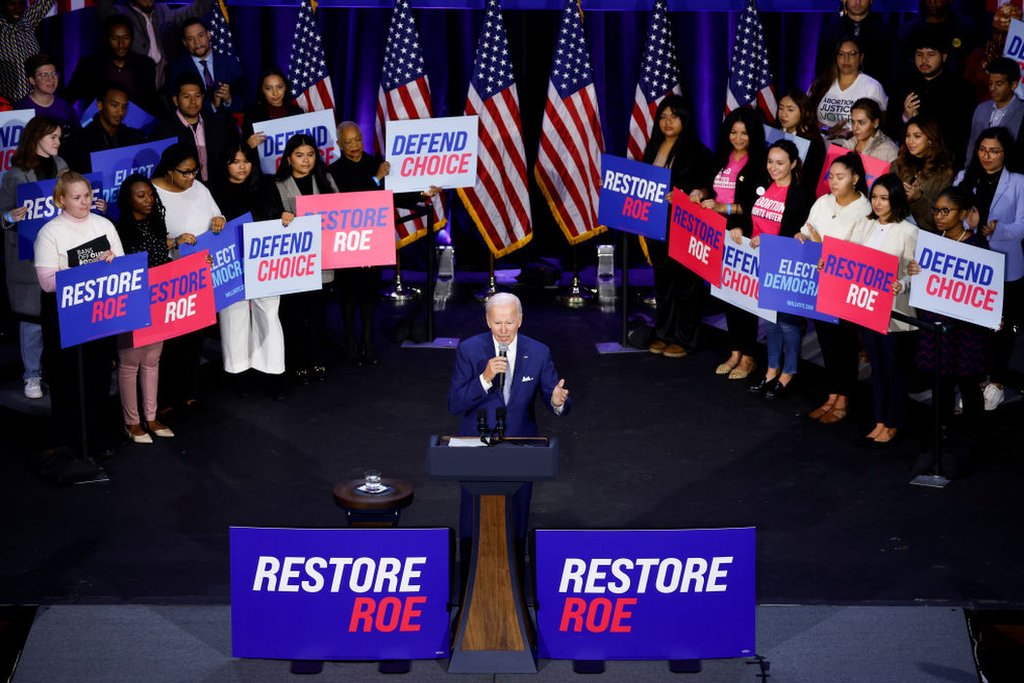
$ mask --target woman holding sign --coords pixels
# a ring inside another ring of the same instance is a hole
[[[668,256],[667,241],[647,240],[646,244],[654,270],[657,305],[654,339],[648,351],[670,358],[681,358],[696,349],[701,318],[700,311],[705,289],[704,280]],[[689,111],[683,98],[677,95],[668,95],[660,103],[655,114],[655,123],[642,161],[671,170],[671,185],[689,194],[697,188],[706,188],[711,184],[713,163],[712,154],[697,137],[692,128]]]
[[[190,145],[177,143],[168,147],[163,153],[153,175],[153,184],[166,211],[165,219],[173,257],[177,255],[176,247],[182,244],[194,245],[197,236],[209,231],[219,233],[226,222],[210,192],[197,178],[200,169],[196,149]],[[166,410],[180,404],[189,409],[197,404],[199,391],[199,371],[204,331],[200,330],[167,340],[164,349],[165,382],[161,386],[164,399],[160,401]]]
[[[109,434],[104,417],[109,395],[111,366],[114,355],[114,345],[109,337],[83,343],[77,347],[62,349],[56,292],[56,272],[102,260],[110,261],[124,253],[118,234],[110,221],[91,212],[93,193],[90,183],[80,174],[66,171],[58,177],[53,194],[55,205],[64,212],[43,225],[34,243],[35,266],[38,282],[42,290],[41,313],[44,342],[44,364],[47,369],[51,394],[52,435],[59,445],[78,445],[82,431],[87,435],[87,451],[95,453],[109,452]],[[78,452],[80,458],[89,454]]]
[[[991,249],[1006,255],[1006,267],[1002,326],[995,336],[990,377],[991,383],[985,387],[985,410],[995,410],[1005,397],[1004,386],[1018,330],[1024,323],[1024,217],[1024,175],[1010,171],[1014,166],[1013,152],[1015,148],[1013,138],[1004,127],[984,129],[979,135],[972,158],[966,170],[957,177],[956,184],[974,194],[976,210],[968,216],[969,226],[987,240]]]
[[[719,168],[710,189],[697,189],[690,193],[690,200],[727,217],[726,224],[731,239],[737,244],[742,244],[743,238],[750,237],[752,229],[750,214],[757,196],[755,190],[766,185],[764,128],[759,116],[754,110],[743,107],[730,112],[721,125],[715,159]],[[729,358],[716,367],[716,375],[727,375],[730,380],[746,379],[756,366],[754,359],[758,326],[757,316],[732,305],[727,305],[726,314],[731,353]]]
[[[118,337],[118,383],[126,434],[133,443],[153,443],[151,434],[164,438],[174,437],[173,431],[157,420],[159,373],[159,364],[164,342],[158,342],[133,349],[133,338],[130,332]],[[117,230],[126,254],[147,252],[147,268],[152,269],[170,262],[169,249],[173,240],[169,238],[164,216],[165,210],[151,181],[145,175],[133,174],[127,178],[121,186],[118,196],[119,215]],[[146,425],[142,425],[139,414],[138,389],[140,384]]]
[[[892,318],[888,327],[889,334],[882,334],[865,328],[861,332],[871,365],[871,377],[876,425],[865,437],[879,445],[891,444],[904,424],[906,411],[908,374],[913,365],[912,361],[916,335],[909,324]],[[855,231],[850,241],[899,257],[897,277],[890,285],[894,294],[893,311],[907,315],[915,315],[909,304],[909,282],[908,267],[915,254],[918,227],[906,220],[910,215],[910,204],[904,188],[905,184],[896,174],[885,174],[877,179],[871,188],[870,201],[872,210],[867,220]]]
[[[819,198],[812,207],[807,222],[795,236],[798,241],[822,242],[825,236],[849,241],[855,231],[866,221],[871,209],[863,164],[858,153],[850,152],[835,160],[829,168],[829,193]],[[858,372],[858,343],[856,327],[844,321],[833,323],[817,320],[814,324],[824,363],[827,398],[824,404],[809,413],[809,418],[833,425],[846,417],[849,400],[856,384]]]
[[[817,182],[820,177],[826,154],[824,142],[816,124],[815,108],[808,95],[799,90],[793,89],[779,98],[776,112],[778,127],[785,133],[801,137],[810,141],[809,149],[802,163],[801,175],[803,179],[802,188],[810,201],[814,199]]]
[[[312,377],[323,382],[326,378],[327,333],[326,324],[327,302],[324,289],[290,294],[282,298],[281,313],[285,339],[286,367],[290,368],[297,380],[305,385]],[[306,134],[300,133],[292,136],[286,144],[275,179],[283,211],[281,220],[283,225],[288,225],[295,217],[297,196],[333,193],[338,191],[326,168],[313,138]],[[334,271],[327,270],[322,272],[323,283],[333,282]]]
[[[283,378],[285,369],[284,333],[279,316],[280,296],[270,296],[235,302],[222,310],[219,315],[224,371],[241,382],[245,372],[251,369],[267,375],[269,392],[277,400],[284,400]],[[270,179],[263,176],[254,150],[244,143],[234,143],[214,171],[217,181],[214,187],[214,197],[228,219],[234,219],[246,213],[251,213],[253,222],[280,218],[282,213],[277,192]],[[239,383],[237,391],[244,391],[244,387]]]
[[[38,320],[40,315],[40,291],[32,259],[19,259],[18,223],[28,215],[28,208],[17,206],[17,187],[22,184],[54,179],[68,168],[67,163],[57,155],[61,144],[62,127],[57,120],[37,115],[26,124],[13,157],[11,169],[3,174],[0,190],[0,208],[4,239],[7,289],[13,313],[22,319],[19,325],[20,352],[23,365],[24,396],[31,399],[43,398],[42,376],[43,332]]]
[[[761,234],[777,235],[787,237],[795,236],[805,221],[808,213],[807,198],[800,188],[801,163],[796,146],[792,141],[783,139],[773,143],[768,149],[767,170],[771,183],[767,188],[757,187],[758,198],[751,209],[752,231],[751,248],[759,248]],[[791,382],[797,372],[802,333],[800,317],[779,312],[775,323],[767,322],[767,373],[760,383],[750,387],[749,391],[769,399],[782,398],[791,394]]]
[[[907,121],[903,143],[896,160],[890,165],[890,172],[898,176],[904,185],[904,192],[910,204],[912,218],[919,228],[935,232],[935,223],[930,211],[940,191],[950,184],[954,174],[952,157],[947,149],[941,129],[936,121],[927,117],[915,116]]]
[[[260,74],[255,104],[245,112],[242,129],[243,137],[249,147],[255,150],[266,138],[266,134],[254,132],[254,123],[264,121],[271,120],[304,113],[294,102],[289,99],[290,85],[284,74],[277,67],[269,67]]]

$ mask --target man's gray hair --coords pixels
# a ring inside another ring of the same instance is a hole
[[[514,306],[519,316],[522,317],[523,313],[522,305],[520,300],[516,295],[505,292],[498,292],[490,297],[485,304],[485,312],[488,316],[494,306]]]

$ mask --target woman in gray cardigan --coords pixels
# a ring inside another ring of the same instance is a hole
[[[12,311],[16,319],[20,319],[19,340],[23,366],[24,394],[29,399],[42,399],[43,392],[41,384],[43,339],[39,321],[41,292],[32,259],[19,259],[18,223],[27,215],[27,208],[17,206],[17,187],[21,184],[53,179],[68,169],[66,162],[57,155],[62,131],[60,123],[48,117],[38,116],[28,121],[12,160],[12,168],[3,175],[0,185],[0,209],[5,246],[6,283]]]
[[[285,366],[300,383],[307,384],[312,377],[323,382],[326,378],[327,331],[326,326],[327,301],[324,289],[286,295],[281,298],[280,315],[285,337]],[[301,195],[336,193],[337,188],[332,178],[328,175],[314,139],[306,134],[296,134],[287,141],[275,178],[275,184],[281,199],[282,223],[287,226],[296,215],[296,198]],[[322,274],[324,284],[334,281],[334,272],[326,269]]]

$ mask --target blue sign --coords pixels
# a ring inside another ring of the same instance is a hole
[[[241,251],[242,224],[253,221],[250,213],[246,213],[226,223],[218,235],[209,230],[197,237],[195,245],[181,244],[178,251],[184,256],[207,249],[213,262],[211,268],[211,275],[214,286],[215,304],[217,313],[237,302],[245,300],[244,274]]]
[[[833,323],[837,322],[837,318],[820,313],[816,309],[819,280],[818,264],[821,260],[822,244],[810,241],[802,244],[794,238],[769,235],[762,235],[760,243],[760,281],[758,305],[763,308]]]
[[[26,217],[17,223],[18,239],[18,259],[31,261],[34,257],[34,241],[44,224],[62,212],[56,207],[53,197],[53,192],[57,179],[19,184],[16,189],[17,206],[27,208]],[[91,173],[84,176],[91,183],[94,203],[101,195],[102,181],[100,173]],[[94,213],[100,213],[94,208]]]
[[[449,581],[449,529],[300,529],[231,527],[230,534],[232,629],[232,654],[236,657],[283,659],[348,660],[431,659],[447,657],[450,648]]]
[[[119,215],[117,200],[119,189],[124,180],[133,173],[139,173],[151,178],[161,155],[166,148],[178,141],[175,137],[166,139],[90,153],[91,167],[102,173],[103,197],[108,203],[107,217],[115,223]]]
[[[667,195],[671,192],[671,170],[607,154],[602,154],[602,185],[600,196],[598,220],[600,224],[664,242],[667,233],[669,200]]]
[[[122,122],[124,125],[141,130],[148,134],[151,129],[155,126],[158,120],[135,103],[129,102],[124,118]],[[80,120],[83,127],[89,124],[98,112],[97,103],[94,99],[81,115]]]
[[[61,341],[62,349],[97,339],[149,326],[151,320],[148,282],[147,255],[143,252],[114,258],[110,263],[99,261],[59,271],[56,275],[56,290]]]
[[[581,660],[696,659],[750,656],[755,653],[755,528],[687,530],[537,530],[536,535],[536,585],[539,656],[544,658]]]

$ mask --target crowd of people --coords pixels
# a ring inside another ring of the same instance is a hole
[[[724,117],[714,151],[698,140],[686,97],[667,95],[658,108],[643,161],[671,169],[672,185],[726,218],[729,239],[758,247],[762,234],[816,241],[832,236],[899,256],[895,311],[914,316],[907,301],[917,232],[923,230],[1006,254],[1004,326],[996,333],[957,322],[941,355],[912,326],[894,317],[887,336],[847,323],[814,323],[826,367],[823,401],[809,416],[827,425],[848,415],[861,349],[871,361],[875,426],[865,438],[879,445],[891,444],[905,432],[908,371],[916,365],[940,373],[946,386],[959,388],[967,423],[1001,403],[1015,336],[1024,316],[1024,177],[1016,172],[1024,117],[1018,63],[1001,55],[1009,19],[1022,17],[1019,2],[1001,4],[987,43],[969,20],[953,11],[951,0],[922,0],[920,16],[893,33],[867,0],[846,0],[844,14],[825,23],[816,79],[806,88],[780,93],[774,124],[781,139],[766,145],[766,122],[755,109],[741,108]],[[273,66],[260,73],[255,93],[245,91],[242,65],[211,50],[207,0],[173,9],[152,0],[133,0],[124,6],[98,0],[102,49],[81,59],[63,90],[55,60],[41,53],[33,31],[54,0],[41,0],[27,8],[20,0],[0,4],[0,93],[15,107],[35,110],[0,189],[8,295],[19,325],[25,397],[41,398],[45,369],[60,429],[73,429],[78,416],[67,413],[78,355],[60,349],[53,296],[54,272],[99,258],[146,251],[151,268],[177,258],[179,247],[243,214],[290,223],[298,195],[382,189],[390,167],[365,149],[359,125],[345,121],[337,128],[342,157],[326,167],[314,140],[302,134],[289,138],[276,175],[263,175],[255,152],[264,139],[254,124],[299,113],[284,72]],[[329,291],[339,293],[347,353],[351,361],[374,365],[373,312],[380,272],[372,268],[322,272],[325,284],[337,278],[334,288],[235,303],[218,316],[225,372],[239,385],[258,372],[271,395],[283,397],[288,375],[300,383],[324,379],[328,371],[326,321]],[[101,404],[109,383],[109,366],[99,359],[117,357],[124,431],[137,444],[174,436],[162,418],[197,401],[202,334],[197,333],[134,349],[129,338],[87,343],[81,350],[93,372],[83,378],[87,405]],[[731,380],[751,380],[750,392],[775,400],[791,394],[807,320],[784,313],[767,326],[767,363],[762,375],[756,366],[758,321],[750,312],[728,309],[729,353],[715,371]],[[680,359],[698,348],[706,284],[668,256],[664,241],[647,244],[655,275],[657,318],[650,352]],[[133,174],[120,186],[116,226],[93,210],[88,174],[94,152],[173,137],[151,178]],[[26,212],[15,204],[18,184],[56,178],[55,200],[65,213],[45,226],[35,243],[35,263],[18,259],[17,225]],[[132,106],[156,119],[145,132],[124,123]],[[889,171],[868,184],[864,156],[889,164]],[[83,127],[76,109],[95,101],[96,114]],[[830,143],[850,150],[823,168]],[[829,170],[828,194],[815,196],[822,170]],[[106,443],[106,430],[93,424],[96,448]],[[395,196],[406,207],[422,199],[415,194]]]

